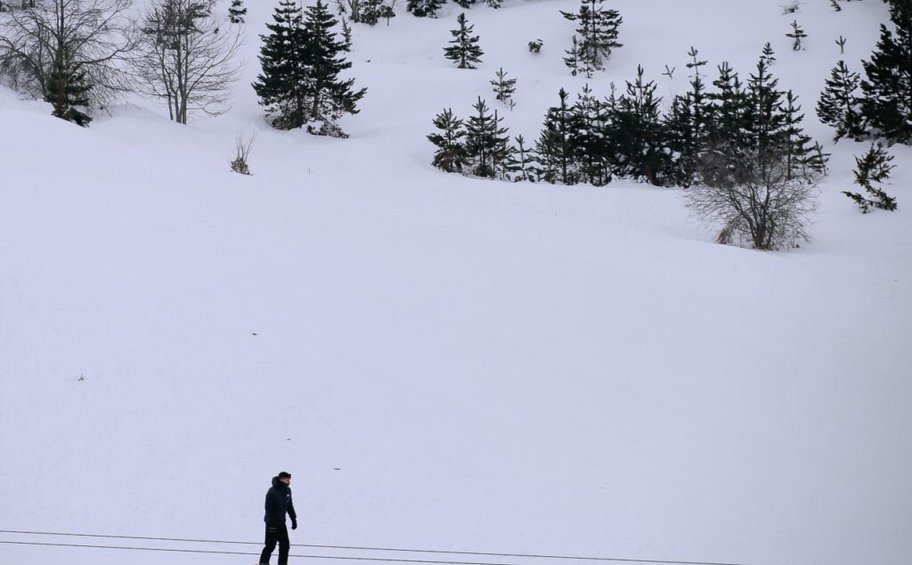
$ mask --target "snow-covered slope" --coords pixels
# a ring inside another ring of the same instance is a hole
[[[349,140],[325,139],[267,128],[249,84],[257,74],[258,35],[273,10],[271,1],[251,1],[244,73],[228,115],[175,126],[150,102],[123,104],[85,130],[50,117],[46,106],[0,92],[0,528],[258,541],[261,535],[262,496],[276,471],[290,470],[301,524],[292,543],[343,544],[792,565],[904,564],[912,560],[911,415],[912,249],[912,149],[895,146],[897,213],[862,216],[842,194],[862,144],[832,145],[831,175],[823,183],[813,243],[791,253],[764,253],[713,244],[713,231],[690,221],[678,191],[620,182],[603,188],[507,184],[446,175],[429,166],[431,118],[446,106],[465,116],[477,95],[493,101],[488,82],[500,66],[519,79],[516,110],[506,116],[512,131],[533,139],[560,86],[576,92],[586,80],[569,76],[561,61],[573,26],[558,15],[574,1],[508,2],[500,11],[478,6],[468,12],[486,54],[480,70],[457,71],[441,55],[458,11],[450,4],[437,20],[419,20],[403,12],[387,26],[355,27],[354,77],[368,90],[359,115],[345,119]],[[849,37],[846,59],[854,63],[869,53],[886,12],[881,2],[848,3],[836,14],[824,0],[805,1],[798,17],[810,36],[806,52],[788,51],[788,17],[773,0],[616,0],[626,23],[608,70],[588,82],[602,94],[644,65],[666,96],[686,87],[686,50],[694,44],[714,65],[726,59],[746,75],[767,40],[777,49],[780,84],[800,93],[811,133],[826,142],[831,133],[812,118],[815,98],[838,54],[835,37]],[[254,557],[124,553],[0,545],[1,563],[249,563]],[[237,133],[257,131],[249,179],[227,171]],[[546,45],[538,58],[526,52],[526,43],[540,37]],[[665,64],[677,67],[674,82],[660,76]]]

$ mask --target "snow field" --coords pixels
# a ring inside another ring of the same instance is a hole
[[[244,71],[228,115],[174,126],[151,101],[131,101],[83,130],[50,117],[45,107],[0,90],[5,131],[0,171],[0,527],[258,541],[262,496],[276,471],[290,470],[301,524],[291,542],[600,555],[636,558],[729,561],[755,565],[905,563],[912,554],[905,526],[912,521],[909,384],[912,280],[908,199],[912,151],[895,146],[897,213],[861,216],[842,195],[862,144],[830,144],[832,174],[823,182],[814,242],[792,253],[768,254],[712,244],[713,231],[690,221],[678,191],[618,182],[604,188],[506,184],[441,174],[429,165],[431,118],[446,106],[465,118],[478,94],[496,107],[488,82],[500,66],[519,79],[516,110],[503,112],[512,132],[533,140],[560,86],[575,94],[586,80],[569,76],[560,60],[573,26],[556,12],[575,2],[511,2],[498,11],[476,6],[467,13],[486,53],[480,70],[456,70],[441,55],[458,10],[449,4],[435,22],[402,13],[387,26],[355,27],[354,77],[369,89],[359,113],[342,123],[352,138],[338,141],[267,128],[249,84],[257,74],[258,36],[274,5],[250,1]],[[800,93],[808,132],[827,143],[830,133],[814,119],[815,96],[839,54],[833,38],[848,36],[846,60],[857,71],[875,41],[884,10],[880,2],[849,3],[837,14],[824,2],[807,2],[797,17],[809,34],[807,51],[791,53],[779,1],[616,1],[626,23],[608,70],[589,81],[597,93],[631,78],[640,62],[665,96],[686,87],[686,50],[694,44],[713,66],[727,58],[745,79],[766,40],[776,47],[779,84]],[[0,546],[0,561],[51,565],[74,562],[160,564],[208,561],[213,557]],[[249,179],[227,172],[235,134],[257,132]],[[545,47],[538,58],[526,52],[526,42],[541,37]],[[665,64],[677,67],[673,83],[660,76]],[[249,563],[243,555],[220,562]]]

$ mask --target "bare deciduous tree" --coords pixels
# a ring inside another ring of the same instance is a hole
[[[36,97],[47,98],[49,81],[53,72],[65,61],[78,66],[85,74],[85,81],[91,85],[91,102],[95,105],[103,105],[116,95],[129,89],[126,58],[135,45],[136,34],[129,16],[130,0],[26,0],[21,9],[2,13],[0,25],[0,71],[13,88]]]
[[[785,155],[771,152],[729,151],[716,149],[706,152],[699,160],[703,182],[686,190],[684,194],[686,204],[699,219],[722,227],[717,240],[721,243],[749,244],[759,250],[772,250],[792,247],[810,239],[808,234],[809,216],[816,208],[817,187],[813,175],[795,175],[788,165]]]
[[[190,110],[199,110],[211,115],[216,115],[225,111],[229,85],[236,79],[240,66],[234,59],[242,42],[242,26],[221,26],[213,13],[211,0],[156,0],[144,18],[142,28],[143,39],[134,64],[146,93],[166,99],[171,120],[186,124]]]

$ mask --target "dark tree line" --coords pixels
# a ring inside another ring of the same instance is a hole
[[[587,85],[575,98],[562,89],[555,104],[547,110],[542,129],[533,146],[520,149],[494,121],[486,122],[476,113],[476,125],[488,131],[488,148],[479,154],[479,145],[468,144],[469,124],[446,111],[434,120],[438,132],[430,137],[436,148],[435,165],[450,172],[458,171],[484,177],[515,179],[511,166],[516,159],[523,161],[521,178],[562,184],[589,183],[601,187],[616,177],[634,179],[658,186],[689,186],[723,174],[708,164],[711,155],[725,155],[734,160],[751,153],[767,158],[782,159],[790,177],[824,174],[826,158],[821,148],[805,134],[801,125],[803,115],[796,95],[779,88],[777,79],[770,72],[768,49],[745,83],[726,62],[719,66],[711,89],[707,86],[698,53],[693,49],[689,91],[674,98],[665,110],[654,81],[648,80],[642,68],[620,93],[613,91],[599,98]],[[503,155],[503,165],[487,166],[490,148],[496,146]],[[465,166],[478,160],[483,166]],[[479,114],[480,99],[474,107]]]
[[[755,68],[744,82],[727,63],[720,64],[710,88],[704,79],[704,61],[691,49],[689,91],[674,97],[666,107],[657,95],[655,81],[647,80],[642,67],[620,93],[613,89],[601,98],[587,86],[574,97],[561,88],[556,104],[547,110],[542,129],[534,144],[527,144],[522,136],[511,138],[496,112],[490,113],[481,98],[474,104],[475,114],[465,122],[448,109],[434,119],[435,132],[427,137],[436,147],[432,165],[448,172],[459,172],[480,177],[567,184],[588,183],[601,187],[616,178],[634,179],[658,186],[683,185],[686,205],[702,220],[719,226],[719,242],[746,244],[758,249],[780,249],[796,246],[808,239],[809,214],[815,209],[816,180],[826,172],[826,154],[803,132],[801,107],[792,91],[781,89],[771,71],[772,50],[767,44]]]

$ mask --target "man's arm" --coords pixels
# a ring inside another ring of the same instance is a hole
[[[287,510],[292,522],[292,528],[293,530],[297,528],[297,524],[296,517],[297,519],[295,508],[294,510],[293,500],[291,494],[289,493],[288,509]]]
[[[275,503],[274,498],[275,497],[271,496],[272,492],[271,489],[266,493],[264,508],[265,506],[265,514],[268,521],[274,521],[275,515]]]

